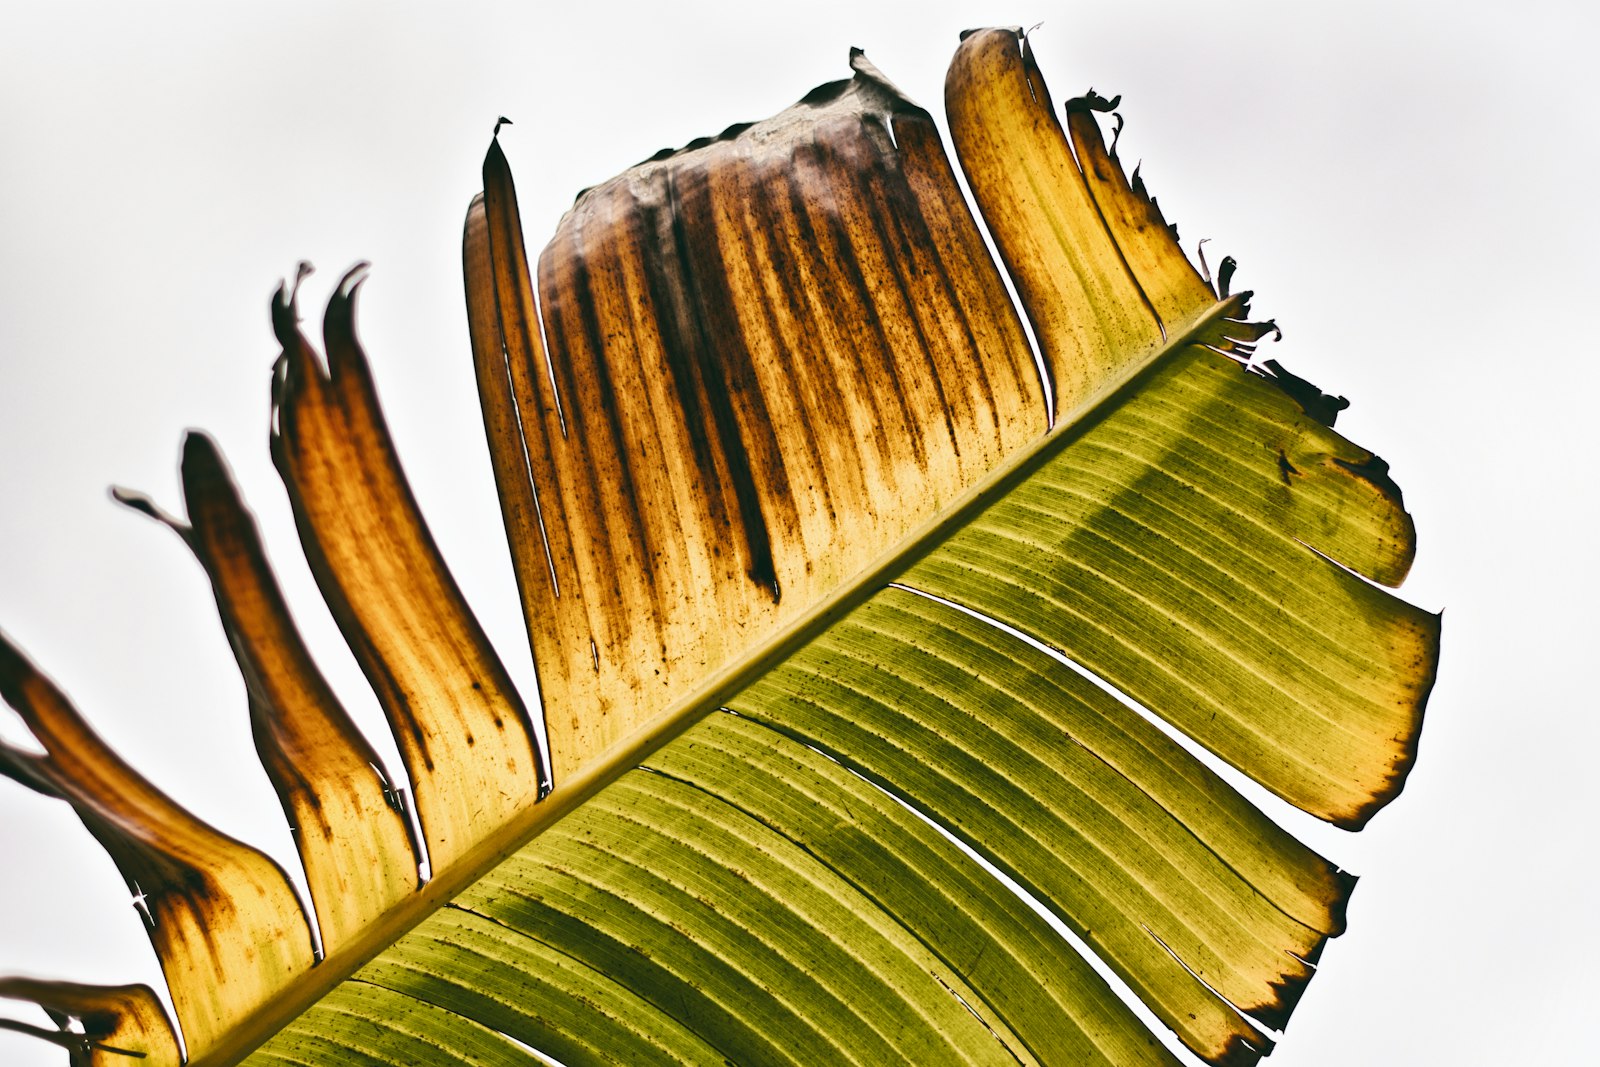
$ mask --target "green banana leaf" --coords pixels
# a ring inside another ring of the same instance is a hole
[[[1180,1063],[1147,1016],[1208,1063],[1252,1064],[1271,1049],[1344,917],[1354,879],[1292,837],[1194,755],[1197,745],[1312,815],[1357,830],[1402,790],[1437,662],[1439,619],[1392,596],[1413,559],[1414,529],[1383,461],[1331,429],[1342,403],[1253,352],[1274,326],[1249,320],[1248,297],[1193,269],[1139,178],[1128,179],[1097,118],[1116,105],[1091,94],[1057,107],[1017,30],[965,34],[945,87],[955,152],[1038,345],[1038,361],[930,119],[857,52],[849,79],[819,87],[781,115],[664,153],[581,195],[536,264],[526,255],[509,166],[495,142],[467,218],[463,253],[473,357],[509,542],[540,682],[539,716],[518,695],[434,546],[393,451],[353,320],[362,267],[341,282],[324,316],[323,360],[300,330],[294,283],[279,291],[272,445],[317,582],[391,722],[410,786],[402,788],[340,706],[290,619],[251,518],[211,440],[193,433],[183,449],[184,518],[130,492],[118,498],[173,527],[205,567],[246,684],[255,742],[300,846],[312,915],[272,859],[209,828],[108,750],[42,671],[0,637],[0,695],[23,716],[45,753],[0,746],[0,772],[72,804],[140,900],[171,991],[176,1027],[150,989],[0,978],[0,994],[43,1004],[58,1030],[0,1021],[64,1046],[74,1064],[281,1064],[560,1063]]]

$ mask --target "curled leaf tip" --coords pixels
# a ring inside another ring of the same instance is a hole
[[[120,486],[113,485],[108,488],[109,495],[114,502],[124,506],[156,517],[156,508],[151,499],[145,494],[130,490]]]
[[[891,111],[909,108],[916,109],[916,105],[874,64],[868,58],[861,48],[851,48],[850,53],[849,65],[857,77],[851,82],[839,83],[842,89],[865,83],[880,89],[887,96],[883,101]]]
[[[498,117],[493,130],[493,136],[497,138],[501,130],[502,126],[510,125],[514,124],[512,120],[502,114]]]
[[[1229,296],[1230,283],[1238,265],[1233,256],[1226,256],[1219,264],[1216,283],[1217,287],[1217,294],[1220,299],[1225,299]]]
[[[1118,94],[1108,99],[1100,96],[1091,86],[1083,96],[1072,98],[1065,103],[1064,108],[1067,112],[1078,111],[1090,111],[1102,113],[1112,113],[1120,104],[1122,97]],[[1121,124],[1119,117],[1118,124],[1118,130],[1120,133]]]
[[[217,444],[207,432],[200,430],[192,429],[186,431],[181,448],[181,467],[186,476],[200,475],[214,477],[226,477],[226,468]]]
[[[1207,238],[1200,238],[1196,246],[1196,253],[1200,266],[1200,273],[1206,285],[1215,288],[1213,276],[1206,258],[1204,247],[1211,240]],[[1138,183],[1138,167],[1136,166],[1134,173],[1134,181]]]
[[[182,536],[187,536],[188,525],[183,521],[161,507],[148,495],[118,486],[110,486],[109,491],[110,498],[118,504],[145,515],[167,526]]]
[[[299,290],[303,282],[316,269],[309,261],[301,260],[297,265],[293,281],[284,280],[278,285],[272,304],[272,317],[274,330],[282,344],[286,327],[291,333],[299,320],[297,303]]]
[[[298,281],[292,289],[285,281],[279,285],[270,304],[270,312],[273,332],[280,345],[286,353],[297,347],[298,314],[296,304]]]
[[[370,264],[363,261],[355,264],[343,275],[327,303],[323,321],[324,347],[331,374],[338,375],[342,368],[362,359],[355,329],[355,300],[368,275]]]
[[[352,265],[341,278],[335,290],[335,297],[342,299],[352,299],[356,291],[365,281],[371,269],[371,262],[363,260]]]
[[[1027,36],[1021,24],[1003,27],[976,27],[960,31],[958,39],[963,42],[973,35],[993,31],[1008,32],[1021,39]]]
[[[1349,400],[1342,396],[1331,396],[1312,383],[1288,371],[1277,360],[1265,360],[1259,372],[1299,405],[1307,416],[1329,427],[1334,426],[1337,413],[1349,407]]]

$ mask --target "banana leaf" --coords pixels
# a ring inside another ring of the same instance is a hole
[[[397,460],[354,320],[361,265],[328,302],[320,353],[300,329],[296,279],[275,298],[272,447],[316,581],[394,729],[403,779],[361,737],[300,638],[224,458],[203,433],[185,440],[182,517],[133,492],[118,498],[173,528],[205,568],[244,680],[255,743],[300,847],[309,907],[274,861],[186,812],[107,747],[42,670],[0,637],[0,695],[23,716],[44,753],[0,746],[0,771],[73,805],[141,902],[177,1018],[147,989],[0,978],[0,994],[42,1004],[59,1029],[7,1022],[65,1047],[73,1063],[530,1063],[1180,1063],[1150,1020],[1208,1063],[1249,1065],[1271,1050],[1344,918],[1354,878],[1292,837],[1195,755],[1202,748],[1309,814],[1355,831],[1400,792],[1412,763],[1438,653],[1439,619],[1393,596],[1414,556],[1414,528],[1383,460],[1333,431],[1339,399],[1254,354],[1275,326],[1250,319],[1248,296],[1192,266],[1141,180],[1127,176],[1100,122],[1118,104],[1090,93],[1057,107],[1019,31],[964,35],[945,85],[954,152],[1001,263],[992,258],[931,117],[855,51],[848,79],[821,86],[779,115],[662,153],[580,196],[537,261],[526,253],[510,167],[496,140],[465,224],[463,257],[474,371],[540,691],[533,706],[520,697],[440,556]]]

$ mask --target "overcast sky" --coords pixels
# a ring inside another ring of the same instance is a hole
[[[310,582],[266,447],[270,291],[303,258],[319,266],[304,295],[310,312],[352,261],[373,261],[359,321],[402,458],[444,553],[525,692],[534,690],[476,406],[460,281],[460,227],[496,115],[516,120],[502,141],[515,169],[530,246],[541,246],[573,194],[661,148],[777,111],[820,82],[843,77],[852,44],[941,119],[943,71],[963,27],[1044,21],[1033,42],[1058,101],[1088,88],[1123,94],[1124,158],[1137,161],[1182,235],[1240,260],[1239,282],[1286,334],[1270,355],[1352,403],[1339,429],[1388,459],[1419,527],[1420,556],[1404,595],[1445,615],[1443,667],[1408,791],[1360,836],[1293,821],[1328,856],[1361,875],[1347,935],[1332,944],[1273,1061],[1276,1065],[1577,1063],[1594,1050],[1579,1026],[1599,998],[1592,773],[1600,736],[1592,670],[1597,583],[1593,407],[1600,390],[1595,333],[1596,15],[1579,3],[933,3],[851,1],[766,9],[744,4],[400,4],[0,4],[0,619],[129,760],[196,812],[291,863],[292,843],[250,746],[242,690],[200,570],[170,533],[106,500],[113,482],[177,505],[176,448],[185,426],[211,430],[239,476],[303,625],[338,689],[388,753],[373,702]],[[0,969],[93,981],[159,981],[159,972],[115,870],[67,809],[0,779]],[[65,1056],[0,1033],[0,1063],[61,1064]]]

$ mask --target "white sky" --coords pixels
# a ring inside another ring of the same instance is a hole
[[[476,406],[460,282],[460,227],[495,116],[517,121],[502,140],[515,168],[530,245],[541,245],[575,192],[656,151],[781,109],[816,84],[844,76],[852,44],[938,116],[944,67],[963,27],[1045,21],[1033,42],[1059,101],[1088,87],[1124,95],[1124,158],[1139,159],[1170,220],[1241,262],[1239,281],[1287,335],[1269,354],[1352,403],[1339,429],[1388,459],[1419,525],[1420,556],[1406,595],[1445,614],[1444,660],[1417,766],[1404,796],[1359,837],[1313,825],[1312,843],[1362,877],[1346,936],[1333,943],[1273,1062],[1281,1067],[1339,1064],[1574,1063],[1593,1051],[1580,1027],[1599,994],[1590,765],[1600,744],[1590,669],[1597,583],[1591,410],[1600,391],[1594,309],[1597,17],[1580,3],[1013,3],[812,3],[801,6],[557,4],[252,4],[9,4],[0,17],[0,623],[64,686],[104,735],[143,771],[217,826],[286,858],[293,847],[250,746],[241,687],[199,568],[171,534],[105,499],[113,482],[176,504],[179,433],[193,425],[217,435],[258,516],[303,625],[340,691],[383,746],[374,706],[310,582],[266,448],[269,292],[304,257],[319,267],[304,296],[310,314],[347,264],[372,259],[360,323],[403,460],[443,550],[525,692],[534,690]],[[160,979],[116,872],[68,809],[0,780],[0,969],[107,982]],[[0,1034],[0,1063],[64,1064],[53,1049]]]

